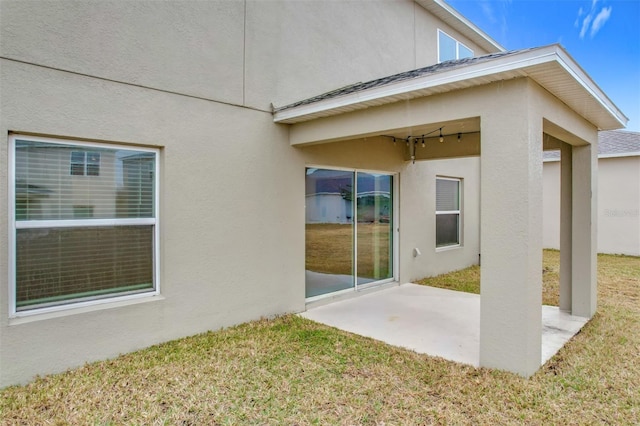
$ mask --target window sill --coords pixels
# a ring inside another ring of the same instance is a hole
[[[455,244],[457,245],[452,245],[440,247],[438,247],[435,249],[436,253],[441,252],[449,251],[459,249],[463,247],[461,244]]]
[[[155,293],[149,293],[145,294],[137,295],[135,297],[127,296],[117,299],[107,299],[75,305],[72,304],[54,307],[54,310],[36,310],[16,313],[9,318],[9,326],[24,324],[44,320],[92,312],[109,309],[119,308],[137,304],[161,301],[165,299],[162,295]]]

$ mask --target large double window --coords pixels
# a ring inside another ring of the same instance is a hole
[[[456,178],[450,178],[438,177],[436,180],[436,248],[460,245],[461,241],[460,235],[461,221],[461,180]]]
[[[130,297],[157,293],[157,247],[158,235],[157,210],[158,151],[154,149],[134,148],[74,141],[12,135],[9,140],[11,156],[10,162],[11,184],[10,194],[11,242],[11,314],[59,309],[65,305],[91,304],[104,299]]]

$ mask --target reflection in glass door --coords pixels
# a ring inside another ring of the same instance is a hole
[[[306,170],[306,267],[306,298],[339,291],[356,288],[361,285],[393,278],[393,180],[392,176],[382,174],[311,168]]]
[[[357,285],[393,278],[392,258],[392,247],[393,243],[392,234],[392,176],[377,174],[357,172]]]
[[[306,199],[305,203],[306,211],[306,225],[305,229],[306,243],[306,297],[311,297],[346,289],[354,287],[354,267],[353,263],[354,245],[353,197],[354,173],[350,171],[344,171],[308,168],[306,174]]]

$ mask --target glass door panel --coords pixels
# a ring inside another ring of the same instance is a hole
[[[357,195],[356,200],[357,224],[356,228],[357,238],[357,284],[361,285],[377,281],[393,278],[393,231],[393,185],[392,176],[380,174],[357,172]]]
[[[353,202],[354,172],[322,169],[307,168],[305,181],[306,189],[305,205],[306,209],[305,231],[306,239],[306,297],[308,298],[354,287],[354,237]]]

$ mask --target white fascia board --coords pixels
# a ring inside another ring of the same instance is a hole
[[[492,59],[464,67],[389,84],[373,88],[280,111],[274,114],[274,122],[283,122],[343,108],[352,110],[357,109],[356,105],[378,100],[382,100],[408,94],[415,91],[433,88],[476,78],[495,76],[498,81],[503,73],[522,72],[523,77],[527,75],[526,68],[551,63],[557,63],[576,81],[624,128],[628,119],[622,113],[593,81],[564,50],[559,44],[529,50],[516,54]]]
[[[610,99],[588,75],[582,68],[561,46],[556,44],[552,46],[556,48],[558,57],[557,61],[565,70],[573,78],[604,108],[620,123],[621,127],[626,127],[628,119],[616,106]]]
[[[498,51],[503,52],[507,50],[503,47],[496,41],[474,24],[445,2],[440,0],[430,0],[435,4],[445,11],[462,24],[467,27],[472,31],[479,37]]]
[[[640,151],[635,151],[637,152],[614,153],[610,154],[602,154],[597,157],[599,158],[614,158],[631,157],[640,156]]]

